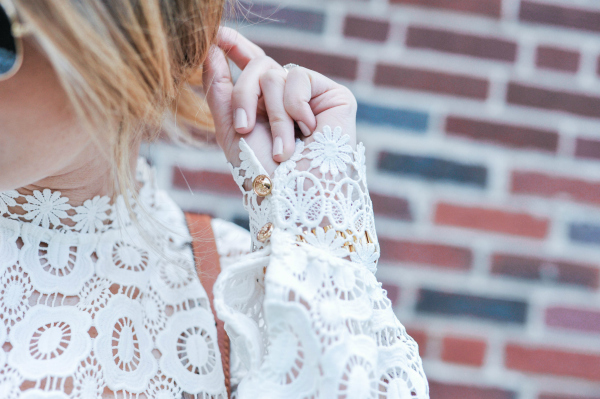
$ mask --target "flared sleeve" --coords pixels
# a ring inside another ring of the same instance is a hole
[[[375,275],[380,250],[374,226],[373,211],[366,184],[365,151],[361,143],[354,149],[350,144],[350,138],[339,128],[326,127],[314,134],[310,145],[298,140],[293,158],[280,164],[271,176],[267,173],[245,141],[240,141],[240,167],[231,167],[234,178],[241,188],[250,219],[251,252],[237,257],[223,269],[214,287],[216,309],[231,340],[233,356],[232,381],[237,398],[334,398],[429,399],[428,387],[417,345],[394,314],[390,300]]]

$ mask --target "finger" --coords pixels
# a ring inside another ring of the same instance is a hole
[[[230,135],[234,134],[231,106],[231,99],[233,88],[228,62],[222,50],[216,46],[212,46],[203,66],[203,85],[206,89],[206,99],[210,108],[215,124],[217,142],[223,149],[223,144],[231,141]]]
[[[319,73],[302,67],[295,67],[289,71],[286,81],[286,86],[284,97],[284,104],[286,104],[286,110],[294,119],[303,121],[311,131],[320,130],[326,125],[332,127],[339,126],[351,137],[355,137],[355,121],[357,105],[355,97],[350,90]],[[316,121],[315,129],[311,129],[312,119],[308,116],[306,107],[303,103],[308,95],[310,90],[310,99],[308,103]],[[289,81],[290,87],[287,86]]]
[[[220,27],[217,37],[217,43],[220,48],[224,50],[227,55],[242,71],[252,59],[265,55],[265,52],[258,46],[233,29],[226,27]]]
[[[298,124],[304,136],[310,136],[316,128],[317,123],[316,118],[310,105],[310,102],[313,96],[311,80],[309,74],[300,67],[296,67],[289,70],[286,80],[286,84],[284,92],[284,107],[286,111]]]
[[[286,113],[283,102],[286,74],[283,69],[270,69],[261,75],[260,80],[260,84],[262,91],[273,138],[273,159],[277,162],[282,162],[288,160],[293,153],[295,148],[294,125],[294,120]]]
[[[234,111],[234,126],[236,131],[241,134],[249,133],[253,130],[256,122],[257,106],[258,101],[262,93],[259,81],[262,74],[271,69],[279,69],[283,71],[282,67],[269,57],[265,56],[261,56],[250,61],[240,75],[233,89],[232,98],[232,108]]]

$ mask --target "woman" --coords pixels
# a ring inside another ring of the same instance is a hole
[[[147,398],[224,398],[227,394],[209,299],[195,271],[190,235],[182,211],[156,186],[148,165],[137,157],[140,142],[154,140],[161,129],[173,140],[193,142],[194,138],[180,126],[213,127],[250,214],[251,233],[224,221],[211,221],[223,270],[214,287],[214,304],[232,342],[231,386],[237,398],[427,398],[429,392],[416,345],[393,314],[389,300],[374,276],[379,251],[365,179],[364,148],[355,144],[355,100],[348,89],[311,70],[295,66],[282,67],[241,35],[219,26],[223,0],[0,0],[0,80],[0,343],[0,398],[88,398],[92,397]],[[243,71],[235,84],[231,80],[226,55]],[[203,86],[213,122],[193,86]],[[301,139],[295,140],[294,122],[299,127]]]

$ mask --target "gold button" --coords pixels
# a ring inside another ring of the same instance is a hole
[[[259,175],[254,179],[253,184],[253,189],[256,194],[261,197],[264,197],[270,194],[272,190],[272,184],[271,180],[268,176],[264,175]]]
[[[257,234],[257,239],[262,243],[266,242],[270,237],[274,228],[273,224],[270,222],[263,226]]]

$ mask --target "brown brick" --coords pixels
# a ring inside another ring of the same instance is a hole
[[[584,138],[577,138],[576,145],[575,156],[581,158],[600,159],[600,140],[596,140]]]
[[[439,382],[432,379],[429,383],[431,399],[516,399],[516,394],[515,392],[503,390],[495,387],[485,387],[470,385],[464,385],[455,383]]]
[[[551,46],[538,46],[536,53],[536,66],[539,68],[550,69],[567,72],[575,73],[579,69],[580,59],[580,54],[578,51],[559,48]]]
[[[471,249],[434,243],[379,238],[379,243],[381,247],[381,260],[392,262],[400,262],[415,263],[430,266],[436,266],[447,269],[456,270],[470,270],[472,262],[472,254]]]
[[[454,363],[478,367],[482,366],[484,361],[487,345],[485,340],[451,336],[443,337],[442,344],[442,351],[441,358],[446,362]]]
[[[357,75],[358,61],[355,57],[342,56],[304,50],[275,46],[267,44],[259,44],[267,54],[282,65],[290,63],[300,63],[304,67],[314,70],[328,76],[341,78],[351,80],[355,80]]]
[[[430,8],[446,10],[480,15],[497,18],[501,17],[501,0],[390,0],[391,4],[398,4],[420,6]]]
[[[390,27],[390,23],[387,21],[378,20],[348,15],[345,20],[344,33],[345,37],[357,38],[379,42],[385,42],[387,39]]]
[[[424,358],[426,351],[428,338],[426,332],[422,330],[413,329],[411,328],[407,328],[407,332],[409,336],[413,338],[417,343],[419,347],[419,355]]]
[[[576,29],[600,32],[600,12],[578,8],[547,4],[536,1],[522,0],[519,16],[520,20],[533,23],[545,24]]]
[[[600,181],[591,181],[575,178],[556,176],[538,172],[518,171],[513,171],[512,176],[511,192],[518,194],[526,194],[543,197],[552,198],[559,198],[573,201],[600,205]]]
[[[591,351],[579,351],[547,347],[540,347],[528,346],[516,343],[509,343],[506,345],[505,358],[505,366],[509,369],[517,370],[528,373],[539,374],[545,374],[575,377],[593,381],[600,381],[600,353],[595,353]]]
[[[549,226],[549,220],[535,217],[529,214],[512,212],[498,209],[491,209],[456,205],[444,203],[439,203],[436,208],[435,217],[435,223],[439,225],[453,226],[526,237],[541,239],[546,237]]]
[[[449,53],[461,54],[481,58],[502,61],[515,62],[517,46],[514,41],[463,33],[447,30],[412,26],[408,28],[406,43],[408,47],[431,49]]]
[[[547,326],[567,329],[573,331],[578,331],[590,333],[600,334],[600,309],[583,309],[571,307],[557,306],[547,308],[545,312],[545,322]]]
[[[546,151],[556,153],[558,146],[559,137],[557,132],[553,131],[527,127],[460,117],[451,115],[446,118],[446,132],[450,135],[464,137],[475,140],[499,145],[512,148]]]
[[[572,114],[588,117],[600,118],[600,98],[579,93],[535,87],[519,83],[511,82],[508,87],[507,100],[511,104],[527,106],[549,110],[557,111],[561,111]]]
[[[394,284],[383,282],[382,283],[382,288],[386,290],[388,299],[392,302],[392,306],[394,306],[398,303],[400,296],[400,287]]]
[[[569,395],[551,394],[547,393],[543,393],[538,396],[538,399],[600,399],[600,396],[591,397],[587,396],[585,397],[581,396]]]
[[[408,200],[401,198],[384,195],[370,192],[370,197],[373,204],[373,209],[376,215],[381,215],[401,220],[412,221],[412,217]]]
[[[376,68],[375,84],[379,86],[385,86],[424,91],[483,100],[488,97],[489,82],[485,79],[462,75],[453,74],[437,71],[418,69],[394,65],[378,64]]]
[[[175,188],[187,190],[212,192],[221,194],[232,195],[237,195],[241,197],[241,191],[229,173],[224,173],[201,170],[193,170],[182,168],[173,168],[172,173],[172,181]]]
[[[491,274],[500,275],[521,279],[542,281],[573,285],[585,288],[595,289],[599,288],[600,270],[597,266],[553,259],[499,253],[495,253],[492,258]]]

